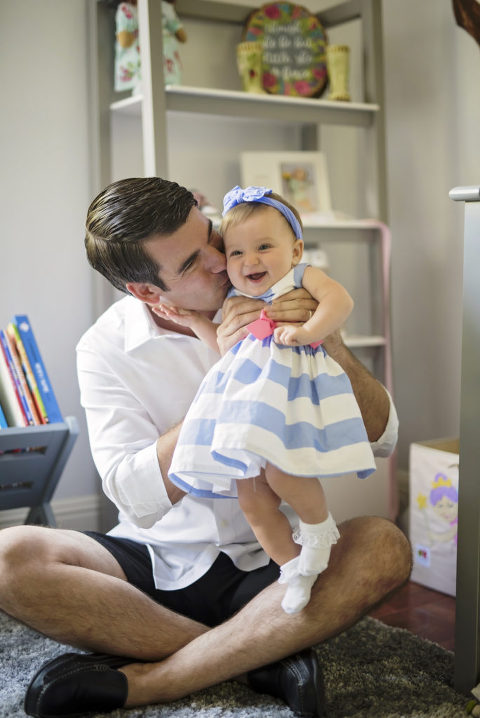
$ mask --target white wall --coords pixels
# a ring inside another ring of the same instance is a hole
[[[479,88],[480,49],[466,32],[456,27],[450,0],[383,0],[384,22],[389,203],[393,240],[393,325],[396,398],[401,422],[399,465],[407,467],[409,442],[458,433],[458,415],[463,217],[462,207],[448,200],[448,190],[458,184],[478,184],[480,107]],[[76,415],[82,421],[82,435],[58,491],[58,497],[84,495],[98,490],[86,443],[82,410],[79,406],[74,361],[74,344],[92,320],[91,277],[83,251],[83,223],[90,198],[89,193],[85,0],[2,0],[0,31],[4,72],[1,122],[2,154],[2,196],[0,255],[0,326],[4,326],[14,312],[27,312],[31,317],[64,413]],[[241,134],[214,125],[200,146],[196,133],[183,133],[180,121],[174,143],[179,181],[199,186],[204,175],[215,176],[215,202],[237,178],[237,168],[230,164],[220,170],[225,145],[230,141],[241,148]],[[276,149],[284,130],[257,136],[259,147]],[[197,55],[197,37],[193,34],[183,52]],[[225,39],[210,42],[217,52]]]
[[[56,497],[88,495],[98,492],[98,484],[90,457],[83,414],[79,401],[75,364],[75,344],[92,321],[90,271],[84,258],[83,227],[89,196],[88,115],[86,51],[86,17],[85,0],[20,0],[2,0],[0,12],[0,43],[3,67],[0,124],[1,149],[0,276],[0,326],[4,328],[15,312],[29,315],[63,414],[76,416],[80,423],[81,433],[60,483]]]
[[[463,206],[449,200],[448,193],[453,186],[480,184],[480,94],[480,48],[471,36],[456,26],[450,0],[404,0],[400,3],[384,0],[385,71],[386,85],[388,184],[393,245],[392,258],[392,310],[396,398],[401,424],[399,448],[400,466],[407,466],[409,444],[414,441],[458,435],[459,426],[460,350],[463,253]]]

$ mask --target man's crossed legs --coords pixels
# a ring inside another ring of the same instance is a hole
[[[301,613],[289,617],[279,606],[285,588],[275,582],[263,589],[230,618],[212,628],[203,623],[168,609],[128,582],[126,574],[112,553],[91,537],[76,532],[25,526],[5,529],[0,533],[0,607],[12,616],[54,639],[87,650],[113,656],[129,656],[120,668],[112,667],[105,675],[112,673],[124,689],[120,705],[133,706],[172,701],[226,680],[239,678],[263,666],[277,662],[267,673],[263,670],[250,674],[250,683],[255,689],[281,696],[295,709],[307,715],[320,715],[322,708],[314,697],[305,710],[294,702],[299,698],[292,695],[290,663],[282,660],[338,633],[356,621],[370,608],[407,579],[411,565],[411,551],[406,538],[391,522],[373,517],[353,519],[340,526],[341,539],[333,549],[328,569],[318,579],[313,589],[311,601]],[[42,698],[65,715],[79,710],[75,704],[58,709],[59,696],[55,695],[56,678],[50,690],[42,690]],[[310,684],[317,679],[317,667],[305,652],[299,659],[302,670],[309,672]],[[55,675],[73,672],[66,658],[64,668],[55,666]],[[274,579],[271,566],[262,577],[267,583]],[[35,716],[49,715],[37,702]],[[82,674],[80,669],[76,674],[80,683]],[[37,688],[30,686],[30,695]]]

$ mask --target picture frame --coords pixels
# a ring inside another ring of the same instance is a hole
[[[294,205],[301,215],[315,214],[328,216],[332,214],[330,191],[326,160],[325,155],[321,152],[300,151],[298,152],[247,152],[241,153],[241,168],[242,186],[264,186],[283,196],[287,200]]]

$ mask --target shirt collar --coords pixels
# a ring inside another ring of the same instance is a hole
[[[125,323],[124,348],[127,353],[133,351],[139,347],[153,339],[164,338],[172,338],[191,339],[191,337],[169,330],[159,327],[154,320],[146,304],[132,296],[127,298],[127,308],[125,314]],[[221,322],[221,310],[219,310],[213,319],[214,322]]]
[[[145,303],[131,296],[127,298],[127,308],[125,314],[125,323],[124,346],[126,352],[132,351],[154,338],[159,337],[164,331],[155,322]]]

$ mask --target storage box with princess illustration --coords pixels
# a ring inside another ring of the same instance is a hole
[[[409,480],[410,494],[410,537],[413,553],[413,567],[411,579],[415,582],[450,595],[454,596],[456,591],[456,565],[457,547],[459,439],[442,439],[432,441],[413,443],[410,448],[410,476]]]

